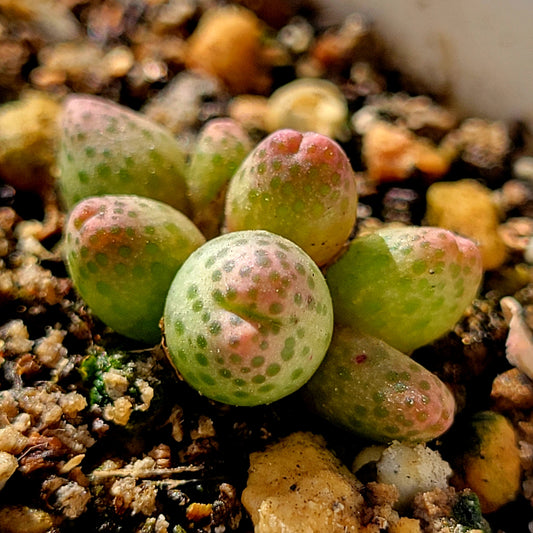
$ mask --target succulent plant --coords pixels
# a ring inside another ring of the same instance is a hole
[[[168,364],[161,346],[152,347],[148,349],[138,349],[131,351],[108,348],[108,350],[96,345],[91,347],[77,368],[91,408],[101,412],[105,420],[124,427],[128,432],[135,433],[148,430],[155,424],[164,422],[168,415],[166,408],[172,401],[166,393],[168,387],[175,386],[175,381],[168,371]]]
[[[481,255],[478,248],[473,242],[440,228],[411,226],[396,228],[386,228],[354,239],[344,254],[326,271],[326,279],[331,292],[337,322],[352,327],[381,339],[402,352],[407,353],[438,338],[453,327],[477,293],[482,277]]]
[[[249,406],[270,403],[295,391],[309,379],[324,357],[332,335],[333,319],[330,295],[322,274],[314,262],[294,243],[280,236],[261,230],[251,230],[229,233],[210,240],[191,255],[177,273],[168,293],[164,315],[164,332],[170,358],[177,370],[190,385],[209,398],[228,404]]]
[[[348,239],[356,219],[357,195],[354,174],[346,154],[336,142],[320,134],[311,132],[301,133],[287,128],[273,133],[256,146],[244,161],[231,180],[227,192],[224,224],[227,231],[262,229],[284,236],[299,245],[319,265],[324,265],[336,255]]]
[[[219,234],[223,216],[225,195],[228,183],[231,178],[241,163],[252,148],[252,142],[246,130],[237,122],[230,118],[211,119],[207,122],[198,135],[194,149],[192,150],[190,162],[186,176],[189,198],[192,209],[192,219],[206,237],[211,238]]]
[[[304,388],[304,395],[312,409],[334,424],[349,430],[360,436],[382,442],[399,441],[425,442],[434,439],[446,431],[452,424],[455,412],[455,400],[449,389],[438,377],[406,355],[396,350],[380,340],[344,326],[336,326],[328,352],[322,364]]]
[[[189,210],[184,176],[186,165],[186,159],[181,146],[171,133],[142,114],[99,97],[73,94],[66,98],[62,115],[58,159],[60,192],[66,208],[70,209],[83,198],[107,194],[132,194],[153,198],[164,202],[187,214]]]
[[[75,287],[94,313],[108,326],[122,335],[154,344],[160,340],[161,334],[158,324],[163,312],[165,298],[169,287],[176,272],[188,256],[205,241],[203,235],[187,217],[167,204],[152,199],[129,195],[106,195],[84,199],[73,208],[66,224],[64,244],[64,251],[69,271]]]

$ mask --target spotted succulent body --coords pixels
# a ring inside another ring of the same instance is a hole
[[[354,174],[346,154],[336,142],[321,134],[311,132],[301,133],[288,128],[272,133],[256,146],[244,161],[230,182],[226,199],[224,224],[228,231],[262,229],[279,234],[295,242],[320,265],[328,263],[339,251],[348,239],[356,219],[357,195]]]
[[[387,228],[354,239],[343,256],[327,270],[326,277],[331,293],[337,322],[352,327],[381,339],[401,351],[407,353],[438,338],[452,328],[462,315],[477,293],[482,277],[481,257],[478,247],[471,241],[440,228],[411,226],[398,228]]]
[[[455,412],[455,399],[446,385],[435,375],[407,356],[378,339],[344,326],[337,326],[329,349],[323,363],[305,387],[305,397],[315,411],[329,421],[358,435],[380,442],[401,441],[426,442],[443,434],[452,424]]]
[[[186,213],[189,209],[184,175],[186,164],[182,147],[170,132],[139,113],[99,97],[80,95],[71,95],[66,98],[62,115],[58,159],[60,192],[66,208],[70,209],[83,198],[106,194],[133,194],[152,198],[165,202]]]
[[[161,337],[159,326],[168,289],[176,272],[188,256],[206,240],[196,227],[185,215],[168,205],[152,199],[129,195],[105,195],[84,199],[74,207],[69,216],[65,229],[64,252],[70,274],[76,289],[96,315],[108,326],[120,334],[149,343],[157,343]]]
[[[273,402],[297,390],[308,380],[323,359],[331,338],[333,319],[330,295],[322,274],[314,262],[297,245],[282,237],[260,229],[226,234],[209,241],[192,254],[177,273],[168,294],[164,316],[164,331],[171,361],[187,382],[207,397],[228,404],[249,406]]]
[[[189,199],[192,207],[192,219],[207,238],[211,238],[219,234],[223,216],[225,195],[228,182],[252,148],[252,142],[247,132],[239,122],[229,118],[210,119],[199,133],[191,155],[189,167],[185,176],[188,188]]]

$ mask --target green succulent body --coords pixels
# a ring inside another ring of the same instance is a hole
[[[187,182],[189,199],[192,207],[192,219],[207,238],[211,238],[219,234],[223,216],[225,195],[228,183],[235,172],[252,148],[252,142],[246,130],[237,122],[229,118],[210,120],[200,132],[191,155],[190,163],[185,177]]]
[[[333,299],[336,321],[382,339],[400,351],[407,353],[436,339],[451,329],[462,315],[477,293],[482,277],[481,259],[479,250],[473,242],[440,228],[412,227],[388,228],[354,239],[343,256],[327,270],[326,277]]]
[[[319,265],[325,265],[338,253],[349,237],[356,219],[357,194],[354,174],[346,154],[336,142],[320,134],[311,132],[301,133],[287,128],[273,133],[259,143],[243,162],[231,180],[227,191],[224,226],[227,231],[262,229],[284,236],[297,244]]]
[[[176,275],[168,294],[164,316],[165,337],[171,359],[175,367],[188,383],[209,398],[229,404],[249,406],[273,402],[295,391],[307,381],[321,362],[331,339],[333,319],[330,295],[321,272],[313,261],[295,244],[280,236],[262,230],[251,230],[226,234],[209,241],[190,256]]]
[[[431,440],[444,433],[452,424],[455,412],[455,401],[451,392],[439,378],[406,355],[396,350],[380,340],[348,328],[336,326],[328,352],[322,364],[305,387],[305,396],[312,408],[327,420],[360,436],[380,442],[400,441],[423,442]]]
[[[94,313],[108,326],[120,334],[149,343],[157,343],[162,336],[158,326],[168,289],[176,272],[188,256],[206,240],[192,222],[184,215],[170,206],[152,199],[129,195],[107,195],[85,199],[77,204],[71,212],[66,227],[64,243],[64,251],[69,271],[75,287]]]
[[[181,146],[171,133],[139,113],[99,97],[80,95],[70,95],[65,102],[61,121],[60,144],[58,156],[59,180],[58,184],[65,207],[70,209],[83,198],[107,194],[132,194],[153,198],[169,204],[185,213],[189,212],[185,179],[186,159]]]

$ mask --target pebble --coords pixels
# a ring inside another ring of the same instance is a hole
[[[126,75],[134,65],[135,60],[132,51],[125,46],[117,46],[108,52],[103,59],[105,72],[112,78],[118,78]]]
[[[271,532],[284,530],[290,532],[345,531],[349,532],[362,531],[359,518],[362,514],[363,499],[359,491],[359,482],[326,446],[325,440],[320,436],[311,433],[295,432],[263,450],[251,454],[248,481],[242,496],[242,503],[250,515],[257,531]]]
[[[35,91],[29,93],[22,99],[2,105],[0,109],[0,176],[5,182],[19,190],[42,191],[52,183],[52,168],[55,162],[55,145],[58,134],[57,118],[60,111],[60,105],[52,97],[40,92]]]
[[[165,126],[176,135],[190,128],[198,126],[202,116],[206,116],[202,111],[208,100],[212,106],[214,102],[219,102],[222,107],[227,97],[221,89],[220,84],[215,77],[199,73],[185,71],[179,74],[153,99],[141,109],[149,118]]]
[[[480,183],[469,179],[464,179],[456,182],[441,182],[432,184],[427,191],[427,210],[425,216],[425,223],[432,226],[437,226],[453,231],[471,239],[479,245],[482,257],[484,271],[498,268],[505,262],[507,255],[505,244],[499,233],[499,217],[498,210],[492,199],[491,191]]]
[[[188,40],[188,52],[185,64],[190,69],[203,71],[218,78],[232,94],[247,93],[266,93],[270,87],[271,79],[265,54],[266,50],[263,43],[263,27],[261,22],[252,11],[234,6],[228,6],[213,9],[208,11],[202,16],[196,29]]]
[[[528,207],[533,203],[533,182],[528,182],[527,180],[517,179],[510,179],[503,184],[501,188],[493,192],[494,199],[498,206],[502,214],[502,218],[507,213],[513,210],[518,210],[524,213],[528,211]]]
[[[523,316],[524,311],[520,303],[514,298],[510,296],[505,296],[500,302],[501,307],[505,318],[509,326],[509,333],[506,342],[506,357],[510,364],[517,368],[533,381],[533,338],[532,333],[525,321]]]
[[[109,85],[114,78],[123,76],[130,70],[134,62],[132,52],[124,46],[113,48],[106,52],[97,44],[84,41],[73,41],[43,48],[38,55],[40,66],[33,70],[30,77],[31,81],[38,87],[45,90],[54,86],[67,85],[71,87],[76,91],[92,94],[99,92]]]
[[[400,222],[406,224],[413,224],[412,216],[414,207],[419,198],[417,192],[411,189],[393,187],[385,193],[383,201],[383,217],[385,222]]]
[[[492,384],[491,395],[491,400],[495,403],[496,407],[499,411],[506,411],[512,409],[533,409],[533,381],[517,368],[512,368],[496,376]]]
[[[278,89],[269,97],[265,123],[268,132],[273,132],[280,129],[289,128],[302,132],[311,131],[333,138],[348,140],[349,134],[347,129],[348,111],[346,99],[337,86],[328,80],[322,79],[303,78],[291,82]]]
[[[367,169],[370,180],[378,183],[404,180],[412,175],[415,169],[432,179],[437,179],[445,175],[449,170],[451,158],[449,153],[434,145],[428,140],[417,136],[407,128],[382,121],[377,121],[362,125],[360,116],[357,127],[366,129],[362,142],[362,157]],[[372,119],[364,117],[365,122]]]
[[[524,253],[524,257],[528,264],[533,265],[533,237],[530,237],[527,244],[526,249]]]
[[[28,60],[30,53],[29,46],[25,43],[10,41],[3,38],[0,42],[0,64],[2,67],[0,70],[0,87],[3,90],[14,90],[16,92],[21,88],[24,83],[21,74],[23,67]]]
[[[350,70],[351,91],[358,96],[366,97],[370,95],[376,95],[380,93],[385,89],[386,83],[383,77],[377,73],[370,63],[363,61],[358,61],[353,63]]]
[[[31,28],[30,31],[37,31],[45,42],[60,42],[75,39],[81,35],[81,27],[65,2],[58,2],[54,0],[18,0],[14,1],[1,2],[2,6],[2,11],[6,14],[12,25],[20,25],[26,29]]]
[[[198,2],[195,0],[171,0],[160,5],[156,11],[152,24],[155,32],[160,34],[171,33],[185,24],[192,19],[196,11]]]
[[[533,182],[533,156],[526,156],[518,158],[514,163],[513,166],[513,173],[516,178],[528,180]]]
[[[87,18],[87,32],[92,40],[104,44],[115,40],[120,37],[124,31],[126,6],[118,2],[110,2],[98,5],[89,10]]]
[[[405,93],[391,93],[375,95],[367,101],[369,102],[355,114],[352,120],[357,121],[358,114],[372,115],[375,120],[380,120],[384,115],[391,118],[395,124],[404,126],[412,131],[429,130],[436,130],[442,132],[447,132],[456,126],[457,118],[451,111],[440,106],[428,97],[424,95],[416,96],[410,96]]]
[[[499,231],[500,235],[506,246],[511,252],[525,253],[533,236],[533,219],[526,217],[514,217],[508,219],[505,223],[500,226]]]
[[[319,65],[324,73],[340,72],[344,69],[349,67],[354,58],[363,59],[368,53],[363,50],[373,48],[369,41],[369,25],[365,18],[358,13],[354,13],[345,18],[343,22],[340,26],[333,30],[325,32],[317,38],[310,52],[311,59]]]
[[[443,142],[444,146],[451,147],[459,153],[462,160],[467,163],[477,168],[486,170],[501,169],[503,165],[511,147],[511,142],[507,127],[503,122],[497,121],[492,122],[484,119],[476,118],[468,118],[458,128],[447,135]]]
[[[229,102],[228,109],[228,116],[233,119],[242,124],[244,128],[250,132],[266,132],[265,117],[267,113],[268,105],[268,98],[260,95],[238,95]]]
[[[40,509],[21,505],[4,505],[0,510],[0,522],[2,525],[5,533],[15,533],[23,531],[31,533],[46,533],[51,531],[54,526],[54,516],[50,513]]]
[[[278,41],[294,54],[301,54],[307,51],[313,42],[314,36],[314,29],[308,21],[301,17],[296,17],[290,21],[290,23],[282,28],[278,33],[277,37]]]
[[[2,490],[10,477],[14,474],[18,467],[18,462],[15,456],[4,451],[0,451],[0,490]]]

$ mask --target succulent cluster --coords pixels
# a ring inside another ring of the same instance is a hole
[[[228,118],[209,122],[198,136],[188,160],[179,142],[169,133],[140,114],[94,97],[71,96],[64,105],[59,184],[69,215],[64,242],[65,258],[75,286],[97,317],[120,334],[152,344],[160,341],[162,323],[168,356],[180,375],[203,395],[225,403],[249,406],[273,402],[301,388],[313,408],[332,422],[372,439],[426,441],[443,434],[453,421],[455,402],[450,390],[436,377],[406,354],[446,333],[455,323],[476,294],[482,273],[479,250],[473,243],[441,228],[415,226],[381,230],[349,241],[356,219],[357,195],[355,174],[341,146],[323,134],[285,129],[274,131],[254,147],[243,128]]]

